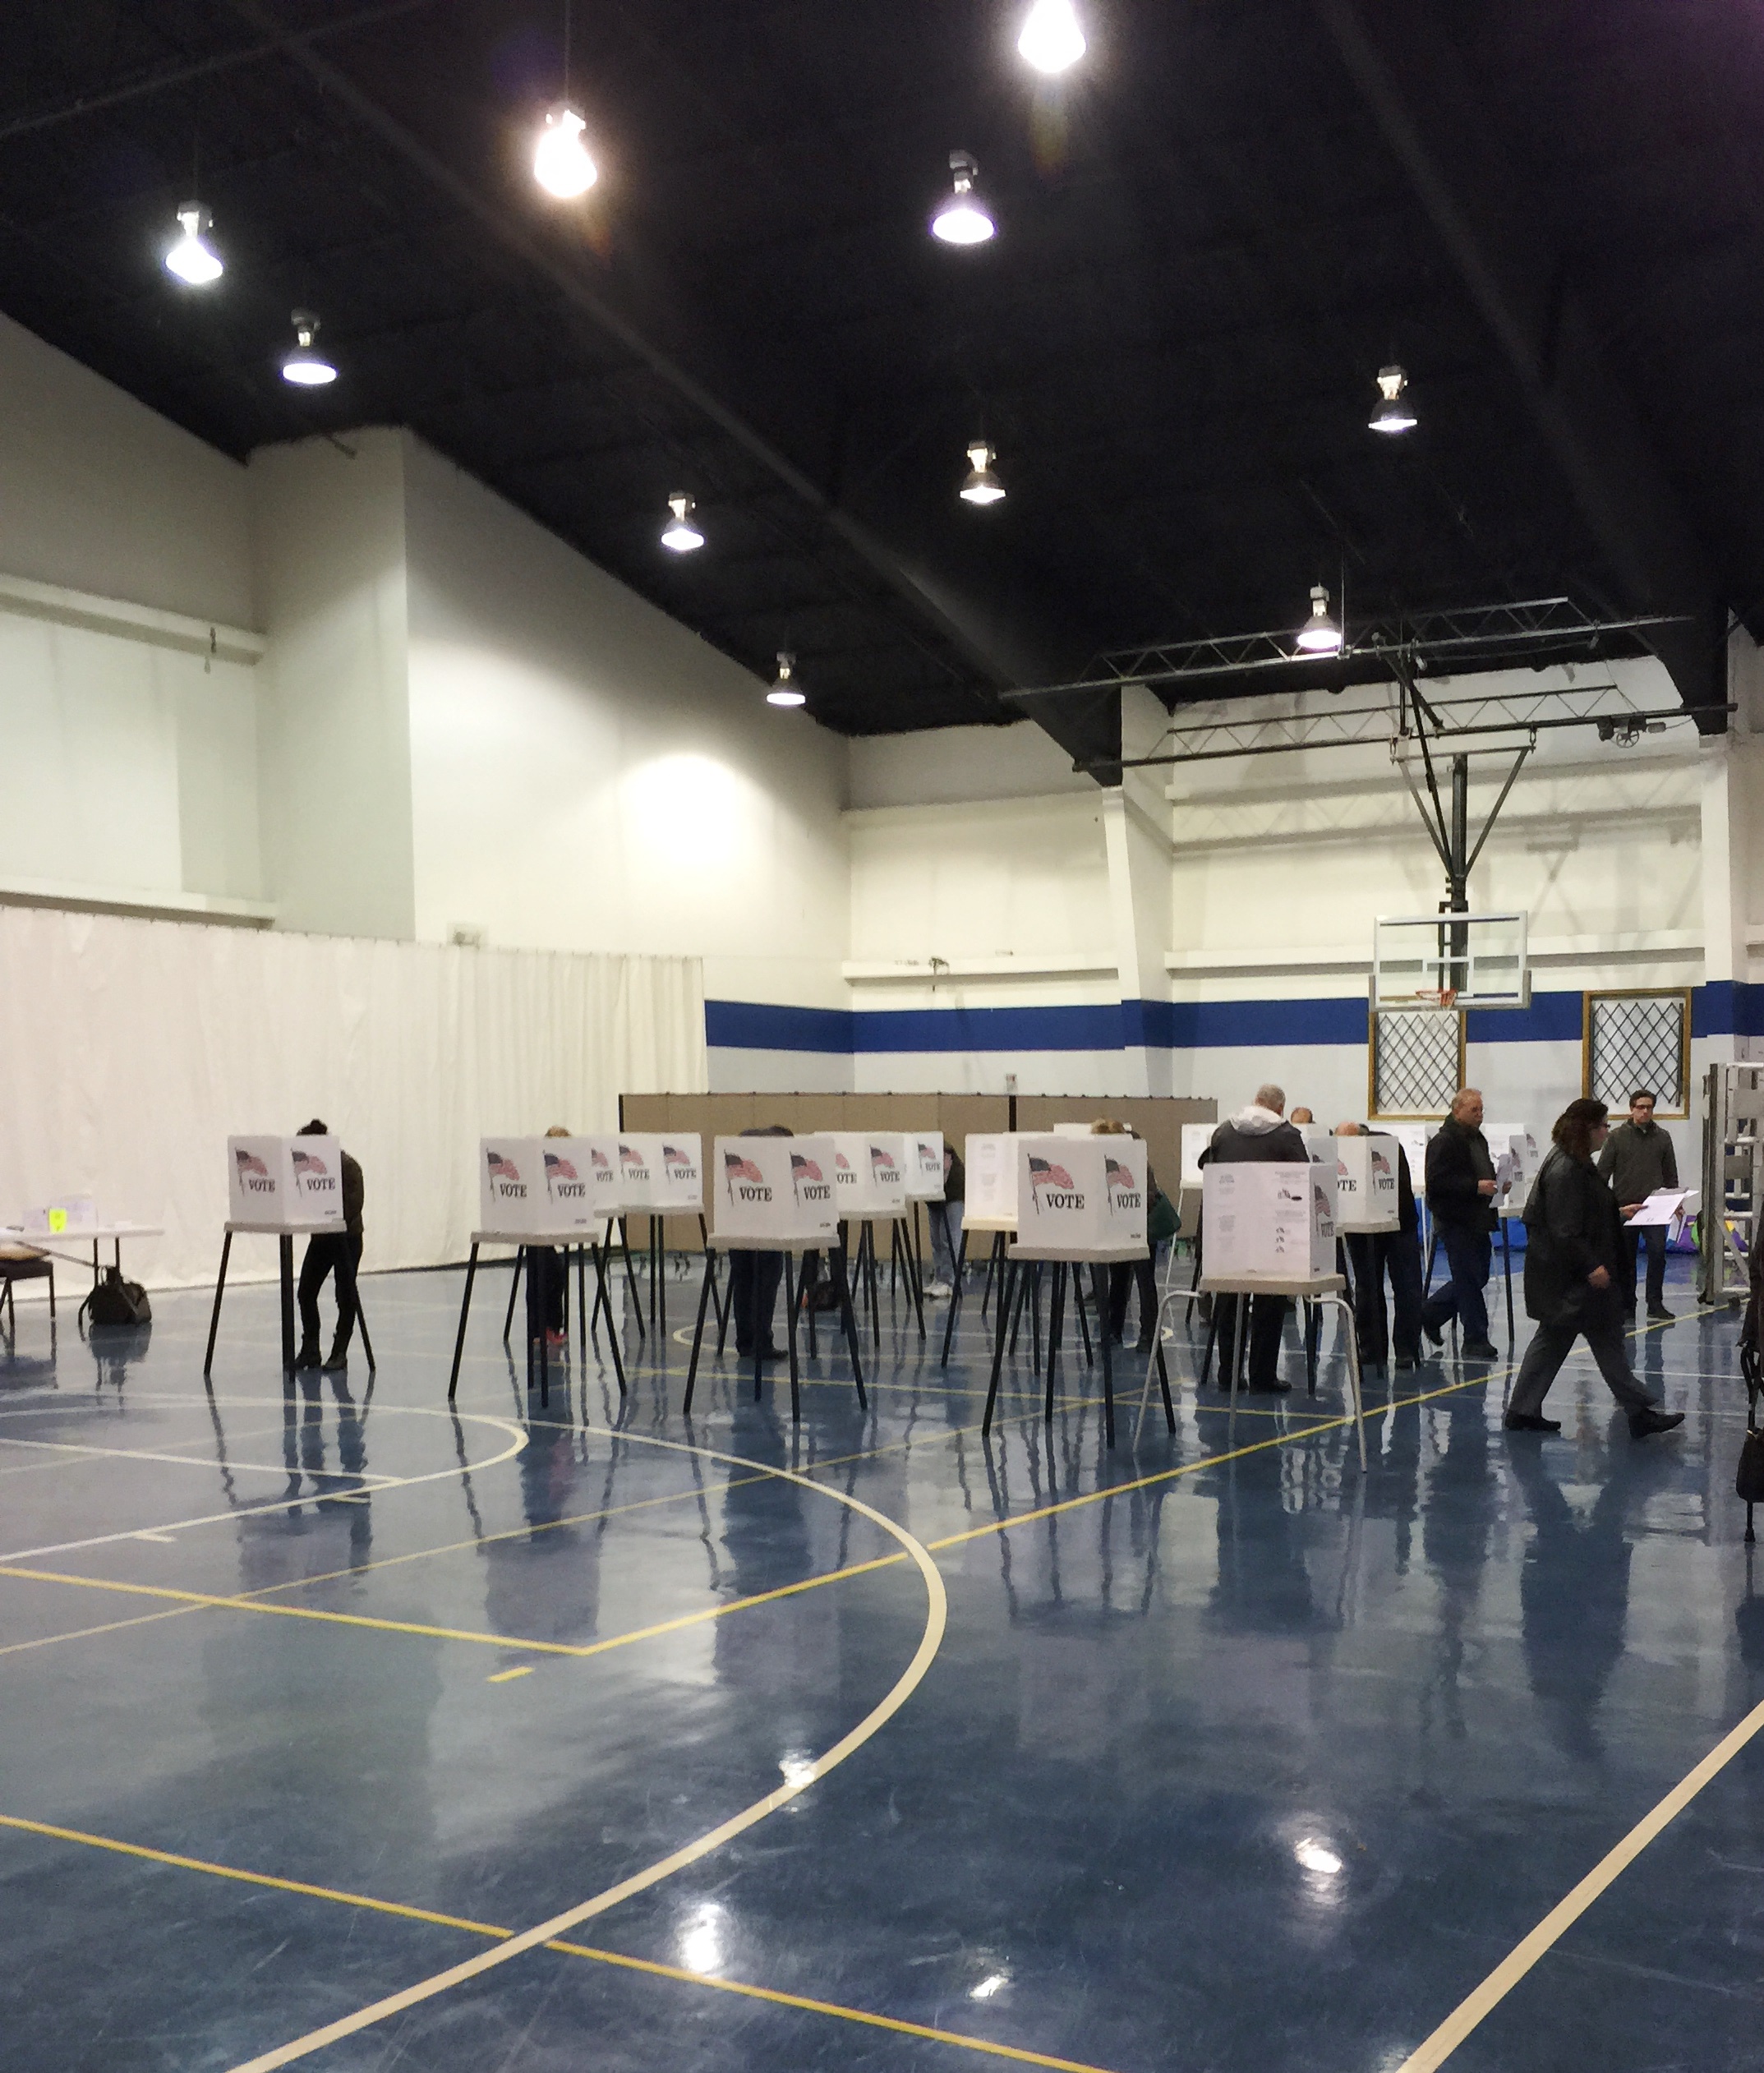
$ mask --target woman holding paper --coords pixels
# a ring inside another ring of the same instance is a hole
[[[1682,1425],[1684,1415],[1659,1410],[1633,1372],[1623,1343],[1622,1258],[1626,1236],[1618,1203],[1593,1163],[1608,1136],[1608,1110],[1603,1102],[1583,1098],[1570,1103],[1552,1129],[1553,1149],[1542,1164],[1525,1211],[1527,1238],[1524,1281],[1526,1308],[1538,1325],[1516,1380],[1504,1424],[1509,1431],[1556,1432],[1561,1422],[1542,1417],[1542,1403],[1577,1337],[1584,1337],[1608,1387],[1628,1415],[1630,1434],[1638,1439]]]

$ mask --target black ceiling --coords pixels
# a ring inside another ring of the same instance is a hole
[[[1730,610],[1764,630],[1764,419],[1757,375],[1764,293],[1764,30],[1729,1],[1080,0],[1093,49],[1058,89],[1027,72],[1011,48],[1023,0],[578,0],[571,71],[604,177],[582,205],[548,202],[527,172],[533,130],[560,85],[561,0],[14,0],[0,12],[0,308],[229,454],[317,428],[401,422],[739,661],[767,675],[776,649],[794,648],[818,717],[854,734],[1000,717],[999,689],[1076,675],[1102,649],[1298,623],[1315,580],[1366,613],[1565,593],[1596,612],[1685,611],[1698,644],[1668,660],[1688,700],[1715,694],[1713,634]],[[925,232],[952,146],[974,151],[1001,227],[992,245],[952,251]],[[193,160],[229,270],[214,291],[183,290],[159,265]],[[316,308],[343,375],[329,392],[297,396],[276,374],[295,303]],[[1393,358],[1410,369],[1422,426],[1394,442],[1366,431],[1376,368]],[[956,499],[970,437],[995,443],[1009,498],[980,512]],[[694,493],[710,545],[677,560],[656,539],[670,491]]]

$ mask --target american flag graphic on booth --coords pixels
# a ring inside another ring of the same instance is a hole
[[[870,1159],[873,1177],[890,1181],[895,1179],[896,1170],[894,1160],[884,1148],[873,1145],[870,1148]]]
[[[328,1170],[323,1161],[314,1155],[297,1149],[292,1153],[292,1163],[297,1173],[309,1171],[320,1176],[325,1176]]]
[[[824,1178],[822,1170],[815,1161],[804,1155],[792,1152],[790,1158],[793,1181],[804,1182],[822,1182]]]
[[[1031,1183],[1032,1196],[1039,1196],[1039,1191],[1044,1187],[1072,1190],[1075,1185],[1068,1171],[1059,1164],[1033,1154],[1029,1154],[1028,1163]]]
[[[237,1149],[234,1154],[238,1171],[242,1176],[256,1176],[269,1178],[267,1168],[260,1159],[244,1149]]]
[[[634,1149],[621,1141],[619,1147],[619,1154],[621,1167],[628,1166],[642,1170],[644,1163],[642,1155]]]
[[[1370,1148],[1370,1155],[1372,1171],[1375,1174],[1389,1175],[1393,1170],[1389,1159],[1375,1146]]]
[[[725,1150],[724,1155],[725,1181],[732,1201],[734,1195],[734,1183],[737,1180],[762,1185],[764,1177],[761,1170],[752,1160],[738,1152]]]
[[[664,1143],[662,1149],[664,1163],[679,1166],[690,1166],[693,1163],[683,1151],[675,1146]]]
[[[486,1152],[489,1173],[494,1177],[517,1183],[520,1181],[519,1171],[514,1163],[500,1152],[493,1149]]]
[[[560,1180],[574,1181],[578,1178],[577,1169],[570,1161],[558,1154],[547,1151],[543,1155],[545,1166],[548,1177]]]
[[[610,1173],[612,1170],[611,1161],[597,1147],[590,1146],[590,1155],[592,1164],[596,1170]]]
[[[1135,1184],[1131,1172],[1114,1159],[1105,1157],[1105,1176],[1107,1184],[1110,1188],[1131,1191]]]

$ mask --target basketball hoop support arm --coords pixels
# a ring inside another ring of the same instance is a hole
[[[1518,751],[1474,845],[1470,845],[1467,790],[1469,753],[1453,753],[1450,765],[1451,804],[1449,818],[1442,801],[1427,737],[1426,722],[1435,717],[1420,693],[1412,671],[1399,670],[1399,684],[1414,713],[1414,737],[1420,745],[1431,808],[1423,801],[1407,769],[1392,749],[1407,787],[1447,875],[1447,899],[1442,905],[1443,912],[1463,913],[1469,911],[1468,878],[1522,766],[1536,744],[1535,734]],[[1455,960],[1467,956],[1467,944],[1459,939],[1462,932],[1453,931],[1452,955]]]

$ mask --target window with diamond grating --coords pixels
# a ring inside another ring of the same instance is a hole
[[[1463,1018],[1457,1010],[1377,1010],[1371,1017],[1371,1114],[1382,1117],[1443,1117],[1463,1079]]]
[[[1627,1108],[1630,1092],[1645,1088],[1656,1093],[1658,1115],[1683,1115],[1688,1113],[1689,995],[1681,988],[1666,992],[1587,994],[1585,997],[1583,1050],[1583,1093],[1605,1102],[1614,1113]]]

